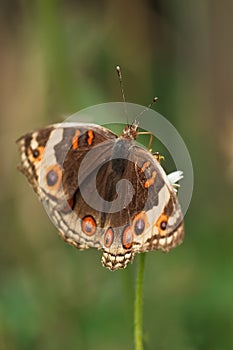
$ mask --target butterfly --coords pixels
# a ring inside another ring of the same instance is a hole
[[[139,131],[137,122],[125,126],[119,137],[110,130],[101,125],[75,122],[65,122],[60,124],[55,124],[26,134],[17,141],[21,160],[18,168],[26,177],[44,206],[51,219],[58,229],[60,236],[68,243],[81,250],[93,247],[103,251],[102,258],[102,264],[111,270],[115,270],[126,267],[128,263],[133,261],[135,254],[159,249],[166,252],[180,244],[184,237],[184,222],[176,191],[165,172],[160,164],[159,157],[135,143]]]

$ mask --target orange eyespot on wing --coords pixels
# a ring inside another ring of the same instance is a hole
[[[122,234],[122,243],[124,248],[126,249],[130,249],[132,247],[133,241],[133,235],[132,231],[131,226],[129,226],[129,225],[125,227]]]
[[[82,220],[81,227],[82,225],[82,230],[87,236],[91,236],[95,234],[96,230],[96,223],[93,217],[91,216],[85,216]]]
[[[112,228],[110,226],[110,229],[109,227],[105,233],[104,238],[104,244],[106,248],[108,248],[112,245],[114,238],[114,232]]]
[[[158,218],[158,219],[156,223],[157,224],[155,224],[159,231],[159,234],[162,236],[166,236],[166,231],[168,219],[167,215],[163,214]]]
[[[52,190],[58,190],[61,183],[62,177],[62,170],[58,164],[56,164],[50,167],[49,168],[45,177],[45,181],[48,187]]]
[[[34,149],[30,149],[29,152],[28,157],[29,159],[32,163],[41,161],[44,153],[45,147],[41,146],[38,146],[38,147]]]
[[[132,228],[133,226],[133,231],[137,236],[142,234],[148,226],[148,223],[146,213],[142,211],[143,212],[138,213],[134,218]]]

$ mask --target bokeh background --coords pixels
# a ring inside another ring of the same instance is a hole
[[[127,101],[147,105],[154,96],[160,97],[155,109],[173,123],[182,136],[190,152],[194,167],[195,183],[192,203],[185,218],[186,237],[183,245],[168,254],[153,252],[147,253],[144,287],[144,327],[145,349],[175,350],[233,349],[233,219],[233,78],[232,1],[200,0],[113,1],[37,0],[0,0],[0,117],[1,186],[0,205],[1,218],[0,271],[0,350],[38,350],[83,349],[88,350],[111,349],[133,349],[133,295],[137,260],[126,270],[112,273],[100,265],[100,252],[93,250],[80,252],[62,242],[26,180],[16,169],[19,158],[15,143],[16,139],[29,130],[62,120],[67,116],[85,107],[103,102],[122,101],[115,70],[117,63],[122,67]]]

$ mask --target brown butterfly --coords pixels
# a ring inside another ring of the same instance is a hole
[[[67,242],[81,250],[93,247],[103,251],[102,260],[103,265],[112,270],[123,268],[133,259],[136,253],[160,249],[166,252],[180,244],[184,236],[184,226],[182,214],[175,190],[156,157],[147,150],[134,144],[138,133],[138,127],[137,122],[126,126],[119,137],[107,128],[94,124],[72,123],[61,123],[52,125],[42,129],[26,134],[17,141],[21,158],[19,169],[25,175],[45,207],[50,217],[59,230],[59,234]]]

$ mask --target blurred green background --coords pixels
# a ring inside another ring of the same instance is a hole
[[[194,168],[195,182],[192,202],[185,219],[187,235],[182,246],[167,254],[153,252],[147,253],[144,292],[144,323],[145,349],[160,350],[233,349],[233,219],[233,78],[232,1],[201,0],[113,1],[38,0],[34,1],[22,0],[6,1],[0,0],[0,87],[1,197],[0,300],[0,350],[36,350],[85,349],[89,350],[110,349],[133,349],[133,291],[137,261],[125,270],[112,273],[100,265],[100,252],[93,250],[80,252],[62,242],[26,180],[15,168],[19,159],[15,143],[16,139],[29,130],[62,120],[67,116],[85,107],[103,102],[122,101],[115,70],[117,63],[122,67],[127,101],[147,105],[155,95],[160,97],[155,109],[173,123],[182,136],[190,152]]]

